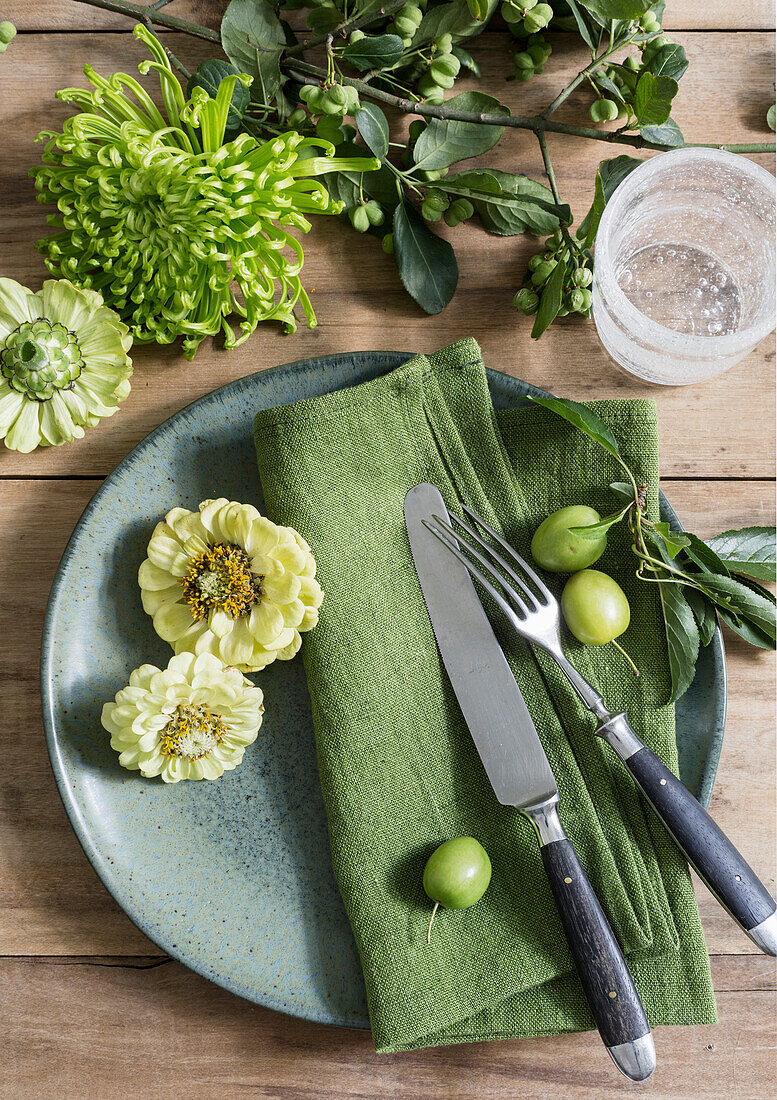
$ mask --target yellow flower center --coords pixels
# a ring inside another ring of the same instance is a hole
[[[217,543],[190,561],[188,572],[181,581],[184,597],[197,621],[205,618],[211,610],[224,610],[235,619],[247,615],[255,604],[262,598],[262,577],[251,573],[249,557],[240,547],[225,543]]]
[[[182,704],[177,706],[170,720],[161,733],[160,748],[165,755],[196,759],[206,756],[210,752],[221,742],[226,734],[227,729],[221,717],[213,714],[206,707],[187,704]]]

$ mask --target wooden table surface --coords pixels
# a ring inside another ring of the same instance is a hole
[[[538,345],[529,340],[529,325],[510,308],[510,297],[535,243],[527,238],[497,239],[467,225],[454,231],[462,277],[454,301],[439,317],[427,317],[404,295],[390,261],[373,243],[320,218],[306,241],[306,278],[320,322],[317,329],[285,337],[269,325],[232,353],[206,342],[191,365],[173,348],[136,348],[132,394],[117,416],[72,445],[24,456],[0,449],[0,607],[6,640],[0,652],[4,698],[0,726],[0,974],[2,1013],[0,1096],[10,1098],[223,1097],[438,1100],[574,1098],[633,1095],[633,1087],[616,1077],[594,1034],[454,1047],[389,1056],[374,1055],[369,1035],[298,1021],[245,1003],[168,959],[138,931],[108,895],[79,848],[56,791],[45,748],[38,695],[38,655],[42,620],[54,571],[77,518],[103,479],[137,442],[174,411],[222,383],[274,364],[340,351],[383,349],[429,351],[468,334],[479,339],[488,365],[572,398],[651,396],[659,405],[664,490],[688,527],[703,537],[727,528],[774,521],[774,341],[770,337],[737,368],[710,383],[688,388],[650,388],[620,372],[599,346],[593,324],[571,319],[555,325]],[[32,245],[46,227],[27,174],[40,155],[33,137],[68,113],[52,96],[56,89],[83,82],[82,65],[132,72],[142,53],[123,18],[64,0],[4,0],[0,17],[12,20],[21,32],[0,60],[0,273],[38,288],[46,272]],[[720,1022],[715,1027],[657,1028],[658,1069],[639,1094],[653,1098],[770,1097],[776,1094],[774,961],[761,956],[701,886],[698,895],[718,999]],[[669,1],[665,23],[691,59],[674,112],[688,140],[768,141],[763,117],[773,99],[773,7],[770,0]],[[712,808],[716,818],[740,845],[767,884],[775,879],[774,658],[727,636],[730,711]],[[526,115],[546,102],[585,62],[570,36],[553,35],[554,55],[544,74],[525,85],[508,82],[505,58],[489,60],[489,89]],[[595,142],[550,136],[556,175],[578,218],[588,206],[596,163],[609,153]],[[542,164],[532,135],[512,130],[491,155],[491,163],[539,176]],[[226,4],[178,0],[172,11],[213,23]],[[170,36],[178,56],[195,63],[211,53],[206,44]],[[504,36],[488,31],[477,44],[478,56],[502,49]],[[586,118],[582,96],[562,109],[569,121]]]

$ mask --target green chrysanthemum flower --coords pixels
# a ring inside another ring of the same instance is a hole
[[[263,716],[263,693],[236,669],[227,667],[214,655],[185,653],[171,659],[165,670],[146,663],[132,672],[128,684],[103,708],[101,722],[111,736],[111,746],[120,754],[119,763],[129,770],[139,770],[144,777],[160,776],[165,783],[175,783],[181,780],[214,780],[241,763],[246,747],[256,740]]]
[[[101,295],[93,290],[79,289],[66,280],[48,280],[37,294],[10,279],[0,278],[0,435],[8,448],[27,453],[40,446],[57,445],[83,437],[85,430],[114,413],[130,392],[131,360],[127,354],[132,343],[127,327],[103,302]]]
[[[65,122],[62,133],[45,130],[37,139],[46,142],[43,165],[33,171],[41,202],[56,202],[59,212],[48,221],[63,231],[38,242],[49,270],[100,292],[127,322],[136,340],[168,343],[183,335],[185,356],[192,358],[204,337],[223,331],[227,348],[245,341],[260,321],[276,319],[293,331],[299,308],[312,328],[316,317],[299,277],[303,261],[302,247],[287,229],[310,230],[309,213],[339,214],[342,205],[332,201],[324,185],[310,177],[338,170],[369,171],[380,166],[374,159],[331,160],[334,146],[290,132],[264,143],[244,132],[227,143],[225,133],[235,81],[250,84],[251,78],[243,74],[223,79],[214,100],[197,86],[187,102],[160,42],[144,27],[136,26],[134,34],[147,44],[155,60],[141,63],[140,72],[157,71],[167,118],[135,79],[120,72],[105,80],[88,65],[84,70],[94,90],[66,89],[56,94],[62,101],[75,103],[83,112]],[[228,320],[234,314],[243,318],[237,336]],[[327,157],[309,156],[308,147],[326,148]]]

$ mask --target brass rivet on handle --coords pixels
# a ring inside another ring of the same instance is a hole
[[[614,1000],[617,996],[617,992],[615,991],[609,991],[609,997]]]
[[[567,884],[571,884],[572,880],[572,878],[570,877],[565,877],[564,882]]]
[[[666,785],[666,781],[665,779],[661,779],[660,781],[660,785]]]

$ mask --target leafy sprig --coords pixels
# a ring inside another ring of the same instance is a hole
[[[385,107],[416,116],[405,141],[381,140],[381,170],[358,177],[340,172],[325,177],[328,189],[346,205],[341,218],[356,230],[380,238],[384,251],[393,254],[403,285],[425,311],[436,314],[450,301],[459,278],[454,248],[431,227],[442,220],[451,228],[475,218],[487,232],[502,236],[530,233],[550,238],[514,300],[523,313],[536,314],[532,335],[539,336],[557,316],[590,313],[591,246],[603,207],[634,158],[621,156],[599,165],[592,210],[575,233],[554,175],[545,134],[554,133],[643,149],[669,149],[685,143],[670,111],[688,61],[681,45],[669,41],[660,29],[665,0],[385,0],[230,0],[218,32],[169,13],[170,3],[147,6],[116,0],[78,0],[219,44],[228,58],[206,61],[192,77],[166,45],[165,52],[179,72],[214,95],[220,81],[240,70],[254,77],[249,101],[236,91],[229,117],[230,132],[244,130],[262,139],[292,128],[337,145],[337,156],[363,154],[378,130],[389,135]],[[591,59],[541,112],[529,118],[514,114],[487,93],[470,91],[445,98],[462,74],[482,75],[468,47],[498,13],[509,30],[516,80],[528,81],[550,62],[552,49],[544,34],[547,28],[577,32]],[[519,174],[461,164],[494,148],[507,128],[531,130],[539,140],[548,184]],[[555,112],[577,88],[590,89],[592,122],[616,121],[615,129],[557,122]],[[311,35],[299,38],[285,17],[292,8],[302,12]],[[740,152],[774,151],[774,143],[721,146]]]
[[[750,527],[721,533],[705,541],[686,531],[674,531],[667,522],[651,520],[646,513],[646,486],[638,484],[622,456],[615,435],[588,406],[566,399],[533,397],[533,401],[567,421],[606,450],[627,475],[628,481],[609,485],[621,507],[592,526],[571,528],[573,534],[592,540],[619,523],[626,523],[630,532],[632,549],[638,563],[635,574],[643,581],[657,586],[664,620],[672,687],[670,702],[680,697],[693,681],[699,649],[712,641],[717,617],[744,640],[760,648],[775,649],[775,596],[758,582],[776,580],[775,527]]]

